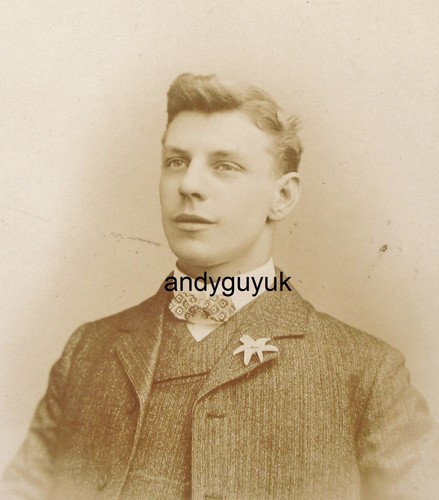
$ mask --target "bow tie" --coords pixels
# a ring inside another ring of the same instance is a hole
[[[190,293],[184,292],[177,292],[169,305],[169,308],[176,318],[181,320],[190,321],[199,311],[204,319],[211,319],[219,323],[225,322],[233,315],[236,310],[234,305],[230,299],[224,296],[202,297],[197,297]]]

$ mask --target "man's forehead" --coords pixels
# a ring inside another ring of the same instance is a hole
[[[239,155],[240,151],[236,149],[220,149],[216,150],[212,149],[209,153],[213,156],[224,157],[234,157]],[[189,152],[185,149],[171,144],[165,144],[162,151],[166,154],[179,154],[183,155]]]
[[[201,148],[213,153],[235,154],[241,151],[246,151],[250,149],[259,149],[272,150],[272,137],[258,128],[244,113],[237,110],[211,113],[206,113],[191,111],[185,111],[178,114],[168,127],[163,140],[164,151],[181,152],[196,148]]]

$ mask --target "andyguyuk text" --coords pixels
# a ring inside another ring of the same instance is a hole
[[[286,290],[293,291],[288,282],[291,278],[291,276],[284,277],[282,270],[279,277],[274,277],[273,281],[267,277],[261,277],[257,278],[249,276],[243,277],[238,276],[234,277],[227,276],[223,277],[219,277],[215,280],[208,276],[205,271],[202,276],[194,278],[184,276],[177,278],[172,276],[166,278],[164,286],[167,291],[193,291],[206,292],[209,284],[211,288],[210,296],[215,295],[217,291],[225,296],[232,296],[236,291],[248,291],[252,292],[252,296],[256,296],[261,291],[279,291]]]

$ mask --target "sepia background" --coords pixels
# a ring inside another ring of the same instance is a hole
[[[73,330],[81,324],[139,303],[155,291],[174,262],[161,228],[157,190],[160,166],[160,141],[165,123],[166,90],[180,72],[210,73],[250,82],[270,92],[288,112],[300,115],[305,151],[301,168],[303,187],[300,204],[278,231],[275,261],[290,275],[301,294],[321,310],[385,340],[404,352],[413,382],[425,396],[435,417],[439,419],[437,380],[439,373],[439,230],[438,51],[439,4],[433,0],[393,1],[181,0],[105,1],[85,0],[1,1],[0,163],[1,171],[0,226],[1,336],[0,347],[0,469],[8,461],[23,438],[38,399],[43,395],[49,370]]]

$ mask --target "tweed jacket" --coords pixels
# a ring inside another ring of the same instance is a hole
[[[409,499],[437,498],[437,427],[430,417],[423,399],[410,384],[402,355],[384,342],[316,311],[294,291],[267,292],[238,312],[235,333],[204,382],[192,410],[192,498],[197,499]],[[37,409],[28,436],[14,461],[6,471],[4,484],[8,492],[1,498],[109,499],[124,498],[121,493],[130,471],[147,405],[159,352],[164,313],[171,296],[161,287],[157,294],[139,305],[110,317],[86,324],[74,333],[59,360],[52,369],[47,392]],[[261,362],[256,355],[245,366],[242,354],[232,355],[244,334],[254,338],[269,337],[279,352],[265,352]],[[224,418],[207,418],[219,413]]]

